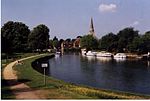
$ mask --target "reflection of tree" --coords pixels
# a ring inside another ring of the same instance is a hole
[[[47,63],[48,65],[49,66],[45,68],[46,75],[49,75],[50,73],[50,65],[48,60],[45,60],[39,59],[33,62],[32,63],[32,67],[37,71],[43,74],[44,74],[44,68],[41,67],[42,62],[43,63]]]
[[[94,62],[96,62],[94,58],[90,57],[82,57],[82,55],[80,59],[81,63],[80,61],[81,72],[85,74],[88,74],[92,76],[95,75],[95,69]]]
[[[81,74],[85,77],[83,77],[85,81],[85,83],[92,85],[94,85],[92,83],[94,82],[95,84],[96,80],[96,76],[95,78],[96,71],[96,67],[94,65],[95,63],[93,62],[96,62],[95,59],[89,60],[90,59],[86,57],[82,57],[81,55],[80,62],[81,60],[80,64]]]

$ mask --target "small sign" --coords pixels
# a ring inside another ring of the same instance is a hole
[[[42,62],[41,67],[46,68],[48,67],[48,63],[43,63]]]

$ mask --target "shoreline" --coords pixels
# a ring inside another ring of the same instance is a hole
[[[116,91],[105,89],[97,89],[97,88],[80,85],[78,85],[71,83],[65,82],[52,77],[46,76],[47,82],[46,86],[43,85],[43,74],[40,73],[34,69],[33,68],[31,65],[31,63],[37,59],[39,59],[53,54],[46,54],[48,55],[40,56],[36,57],[25,60],[23,60],[24,65],[17,65],[13,66],[13,70],[15,70],[18,78],[16,79],[25,79],[29,81],[25,82],[25,84],[26,84],[34,90],[40,90],[37,93],[38,96],[42,96],[43,99],[150,99],[150,96],[148,95],[144,95],[134,94],[126,92]]]
[[[57,80],[62,82],[64,82],[70,85],[70,84],[75,86],[79,86],[79,87],[85,87],[85,88],[94,89],[94,90],[103,90],[103,91],[110,91],[110,92],[115,92],[115,93],[126,93],[126,94],[131,94],[132,95],[133,94],[133,95],[144,95],[144,96],[150,96],[148,94],[142,94],[142,93],[134,93],[134,92],[128,92],[128,91],[113,90],[113,89],[104,89],[104,88],[92,87],[92,86],[88,86],[89,85],[75,84],[76,83],[67,82],[59,79],[57,79],[51,76],[47,76],[55,80]],[[37,61],[40,62],[44,60],[53,58],[54,56],[49,57],[49,56],[48,57],[46,56],[47,57],[40,58],[35,60],[35,61],[32,62],[32,63],[34,62],[36,63]],[[35,67],[32,68],[37,69]],[[41,73],[43,74],[43,72],[40,72]],[[39,71],[38,71],[39,72]]]

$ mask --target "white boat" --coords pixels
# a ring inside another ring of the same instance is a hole
[[[56,54],[61,54],[61,52],[57,51]]]
[[[116,53],[118,54],[114,55],[114,58],[126,58],[127,57],[125,53]]]
[[[96,56],[96,54],[94,52],[90,51],[89,51],[85,54],[88,56]]]
[[[81,53],[82,55],[86,55],[86,49],[81,49]]]
[[[112,57],[113,55],[113,54],[108,52],[102,51],[96,54],[97,57]]]

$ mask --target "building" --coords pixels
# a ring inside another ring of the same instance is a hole
[[[90,29],[88,34],[93,36],[94,38],[95,36],[95,32],[93,23],[93,19],[91,17],[90,25]]]

